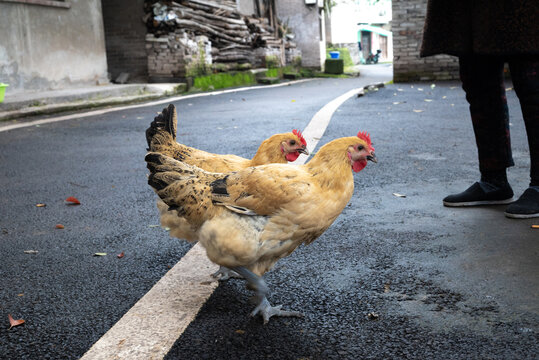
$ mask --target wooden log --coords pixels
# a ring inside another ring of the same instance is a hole
[[[240,14],[233,9],[216,4],[211,3],[207,2],[192,0],[182,0],[180,3],[185,6],[199,10],[201,10],[212,13],[216,10],[221,8],[230,12],[229,17],[239,19],[241,18]]]
[[[175,21],[180,27],[184,27],[199,30],[204,33],[236,43],[245,43],[246,39],[234,37],[227,35],[222,32],[215,30],[209,26],[203,25],[194,21],[181,19],[176,18]]]
[[[234,25],[246,26],[245,20],[241,19],[235,19],[227,17],[219,16],[206,12],[207,11],[198,10],[173,2],[174,5],[172,7],[173,10],[183,10],[211,20],[215,20],[225,22]]]

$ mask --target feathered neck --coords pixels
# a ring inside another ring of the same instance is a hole
[[[274,135],[267,139],[262,142],[253,158],[252,158],[250,162],[250,166],[257,166],[272,163],[288,163],[284,156],[281,150],[281,144],[287,137],[291,137],[293,133],[287,133],[285,134],[278,134]]]
[[[353,175],[350,162],[348,155],[348,148],[358,142],[358,137],[347,137],[334,140],[324,145],[320,149],[308,163],[302,166],[313,175],[313,179],[318,182],[320,186],[337,190],[350,186],[350,181],[353,185]]]

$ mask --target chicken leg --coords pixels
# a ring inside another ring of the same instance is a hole
[[[255,309],[251,312],[251,316],[255,316],[259,313],[263,318],[264,324],[267,324],[269,320],[272,316],[293,317],[304,317],[303,313],[295,311],[289,311],[281,310],[282,305],[272,306],[266,298],[270,291],[264,280],[259,276],[244,267],[235,267],[231,269],[245,278],[251,287],[255,290],[258,303]]]
[[[225,281],[231,279],[229,278],[234,278],[243,279],[243,277],[236,272],[226,267],[222,266],[220,266],[218,271],[217,271],[211,275],[213,277],[219,281]]]

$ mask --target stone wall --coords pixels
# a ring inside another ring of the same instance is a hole
[[[156,37],[152,34],[146,34],[146,42],[148,73],[150,82],[170,82],[183,81],[186,79],[189,65],[199,60],[207,64],[211,64],[211,55],[206,53],[211,50],[211,45],[206,36],[195,37],[195,40],[191,39],[192,36],[179,29],[167,36]],[[202,55],[205,59],[199,59]]]
[[[443,80],[458,79],[458,58],[445,55],[440,55],[423,58],[419,56],[426,10],[427,0],[392,0],[393,18],[391,24],[393,34],[394,68],[394,82],[400,82],[422,80]]]
[[[129,80],[145,80],[148,74],[147,63],[147,58],[145,46],[146,27],[142,20],[144,14],[143,5],[145,0],[118,0],[114,1],[102,1],[108,71],[113,81],[121,73],[129,73]]]

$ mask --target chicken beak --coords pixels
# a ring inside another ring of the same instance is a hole
[[[366,157],[366,159],[375,163],[377,163],[378,162],[374,152],[371,153],[371,154]]]
[[[309,152],[306,147],[302,147],[302,148],[297,149],[297,153],[298,152],[301,154],[309,155]]]

